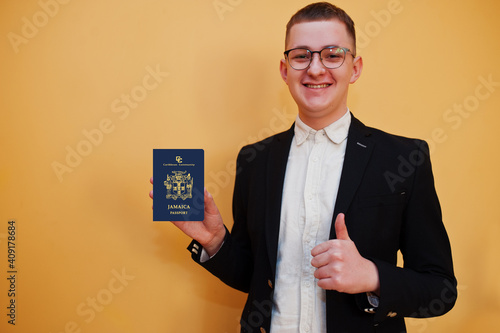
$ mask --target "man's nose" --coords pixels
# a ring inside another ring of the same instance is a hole
[[[308,74],[313,75],[319,75],[323,74],[326,70],[321,60],[320,54],[315,53],[312,55],[312,59],[310,65],[308,69]]]

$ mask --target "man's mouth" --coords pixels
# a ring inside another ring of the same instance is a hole
[[[304,85],[308,88],[317,89],[326,88],[330,86],[332,84],[306,84]]]

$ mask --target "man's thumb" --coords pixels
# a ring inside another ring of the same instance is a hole
[[[337,217],[335,223],[336,238],[342,240],[350,240],[350,238],[348,234],[347,228],[345,224],[345,214],[341,213],[337,215]]]

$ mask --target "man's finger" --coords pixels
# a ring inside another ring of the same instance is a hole
[[[213,215],[215,215],[219,214],[219,211],[215,203],[213,196],[209,193],[207,189],[205,187],[204,192],[204,199],[205,209],[206,213]]]
[[[328,242],[324,242],[315,246],[311,251],[311,255],[314,257],[318,256],[320,254],[325,252],[329,249]],[[317,264],[316,265],[315,267],[319,267],[321,265]]]
[[[345,224],[345,216],[343,213],[339,213],[337,217],[335,223],[336,238],[342,240],[350,240],[350,238],[348,234],[347,228]]]

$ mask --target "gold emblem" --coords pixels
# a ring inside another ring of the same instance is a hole
[[[193,179],[189,173],[186,175],[187,171],[172,171],[173,175],[167,175],[167,178],[164,182],[165,187],[166,185],[167,193],[166,198],[169,199],[177,200],[178,197],[184,200],[188,198],[192,198]]]

